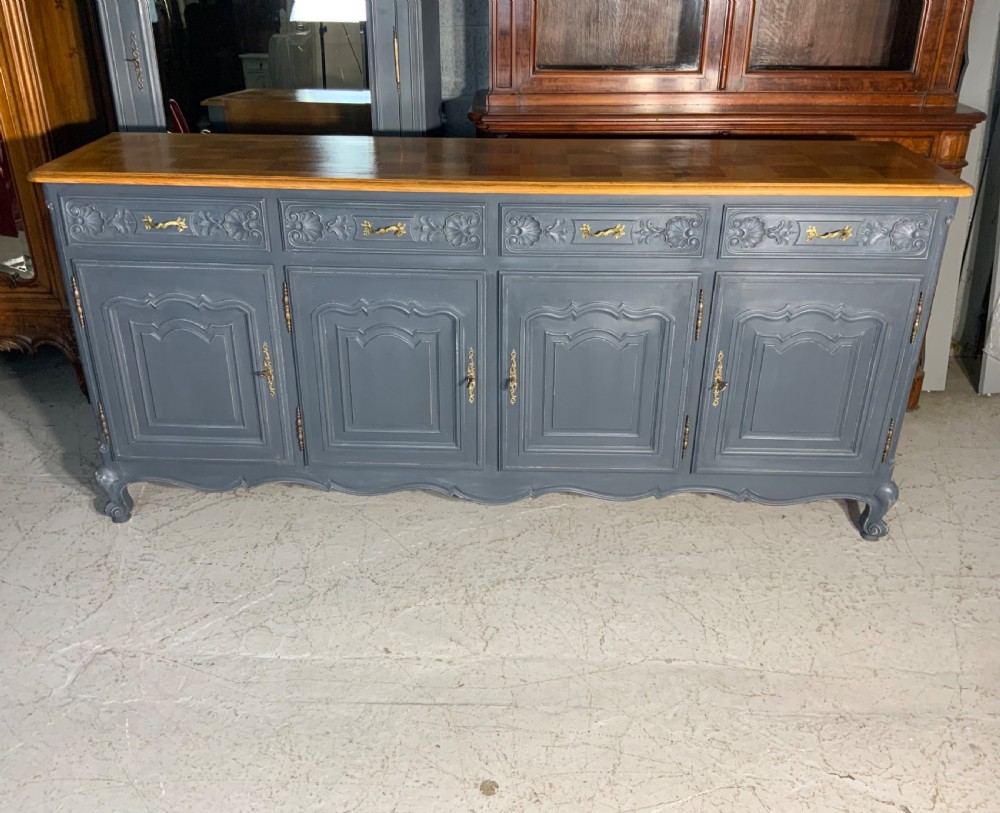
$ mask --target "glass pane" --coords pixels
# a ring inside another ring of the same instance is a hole
[[[707,0],[537,0],[536,45],[536,66],[541,69],[580,70],[693,71],[699,70]]]
[[[28,280],[34,277],[23,221],[9,161],[2,140],[0,140],[0,275],[6,275],[17,280]]]
[[[925,0],[826,0],[820,3],[815,0],[757,0],[751,51],[751,70],[829,69],[848,70],[866,69],[904,71],[912,69]]]

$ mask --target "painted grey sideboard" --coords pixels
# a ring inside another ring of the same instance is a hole
[[[120,523],[133,513],[128,484],[149,479],[215,490],[286,480],[364,495],[419,487],[484,502],[502,502],[559,490],[619,499],[697,490],[776,504],[832,497],[864,502],[860,534],[874,540],[888,532],[884,516],[897,497],[892,464],[955,198],[969,188],[895,145],[832,143],[589,142],[137,135],[117,134],[39,170],[53,219],[100,438],[99,483],[108,493],[107,515]]]

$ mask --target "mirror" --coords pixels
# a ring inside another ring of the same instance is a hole
[[[31,259],[20,206],[6,149],[0,138],[0,276],[6,276],[15,280],[32,280],[35,275]]]
[[[210,130],[214,132],[308,132],[312,119],[317,129],[330,130],[330,115],[336,115],[340,132],[371,132],[371,118],[365,50],[366,0],[147,0],[169,130],[180,132]]]

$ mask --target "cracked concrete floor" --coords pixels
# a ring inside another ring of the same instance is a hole
[[[94,511],[95,429],[69,367],[54,353],[31,358],[1,354],[0,370],[0,812],[72,811],[455,813],[459,811],[890,813],[1000,811],[1000,400],[977,399],[958,373],[949,393],[927,396],[903,431],[897,474],[902,493],[886,542],[861,542],[840,503],[768,508],[703,495],[617,504],[557,495],[496,509],[417,492],[364,499],[284,486],[212,496],[164,486],[134,486],[137,510],[132,523],[117,527]]]

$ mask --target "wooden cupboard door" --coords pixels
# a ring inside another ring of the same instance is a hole
[[[914,359],[913,325],[924,278],[910,275],[735,273],[717,275],[696,440],[696,472],[729,473],[871,474],[881,461],[889,419],[900,409],[908,387],[900,387],[906,365]]]
[[[676,471],[681,467],[689,352],[693,338],[699,276],[694,274],[659,275],[538,273],[529,275],[510,273],[502,277],[501,410],[503,469],[574,469],[598,471]]]
[[[726,89],[734,91],[801,91],[822,93],[909,93],[930,91],[934,82],[940,39],[945,28],[960,11],[965,0],[829,0],[820,4],[810,0],[745,0],[736,4]]]
[[[316,371],[299,379],[307,463],[363,466],[368,465],[473,468],[481,466],[481,425],[482,401],[478,379],[486,373],[482,366],[485,282],[482,272],[384,271],[292,267],[287,270],[295,347],[299,369]]]
[[[493,23],[500,42],[493,71],[511,75],[494,83],[496,89],[513,88],[519,93],[658,93],[717,89],[724,50],[727,0],[541,0],[531,3],[520,0],[502,0],[497,5]]]
[[[97,393],[115,459],[133,460],[264,461],[290,463],[293,458],[292,429],[287,390],[294,376],[286,375],[271,266],[106,262],[77,260],[72,266],[98,384]]]

